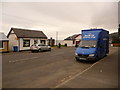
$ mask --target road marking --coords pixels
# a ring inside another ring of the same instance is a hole
[[[99,61],[93,64],[89,67],[83,71],[79,73],[67,80],[63,82],[52,88],[52,90],[54,90],[54,89],[59,87],[74,79],[82,74],[90,69],[99,62],[101,61]]]
[[[39,58],[37,57],[33,57],[31,58],[23,59],[11,61],[8,62],[10,63],[12,63],[15,62],[13,63],[21,61],[26,61],[32,59]]]

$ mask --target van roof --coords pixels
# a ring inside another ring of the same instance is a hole
[[[84,31],[106,31],[109,32],[107,30],[103,29],[87,29],[85,30],[81,30]]]

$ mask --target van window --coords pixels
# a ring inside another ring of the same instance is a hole
[[[98,41],[92,40],[82,40],[79,45],[79,47],[84,47],[82,48],[86,47],[90,48],[89,47],[95,48],[96,46],[96,42]]]

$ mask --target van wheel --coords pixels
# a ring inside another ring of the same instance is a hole
[[[81,61],[77,58],[75,58],[76,61]]]
[[[96,60],[94,61],[99,61],[101,59],[97,56]]]

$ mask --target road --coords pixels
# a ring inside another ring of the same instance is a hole
[[[83,62],[79,62],[75,61],[74,56],[75,47],[66,47],[68,48],[52,49],[52,51],[36,53],[32,53],[28,51],[24,52],[18,52],[4,53],[2,57],[2,72],[3,74],[2,81],[3,79],[2,84],[3,88],[92,88],[117,88],[118,86],[118,62],[118,48],[114,47],[111,47],[110,50],[110,54],[106,57],[94,63]]]

